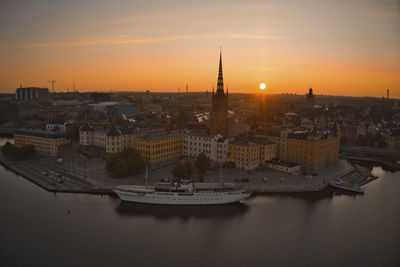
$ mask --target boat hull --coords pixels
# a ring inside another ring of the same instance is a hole
[[[126,192],[115,189],[114,191],[119,197],[122,201],[131,202],[151,204],[168,205],[217,205],[234,203],[246,198],[250,196],[251,194],[243,192],[234,192],[212,193],[196,193],[190,194],[168,193],[169,194],[157,192],[152,193],[142,194],[134,192]]]

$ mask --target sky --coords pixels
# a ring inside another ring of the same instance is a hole
[[[313,1],[287,0],[242,1],[208,0],[197,1],[107,0],[0,0],[0,92],[13,92],[20,86],[52,87],[48,80],[56,80],[56,91],[65,91],[73,88],[74,80],[79,91],[174,91],[183,90],[188,83],[189,91],[206,91],[216,87],[220,46],[222,49],[224,80],[230,92],[259,93],[259,83],[266,82],[266,93],[290,93],[305,94],[311,86],[317,94],[365,96],[383,97],[389,87],[392,97],[400,98],[400,0],[318,0]]]

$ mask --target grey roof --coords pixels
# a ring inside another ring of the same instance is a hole
[[[116,126],[115,125],[111,127],[111,129],[107,131],[107,136],[120,136],[122,133],[120,129]]]
[[[59,138],[67,136],[63,133],[58,131],[49,130],[38,128],[27,128],[23,127],[25,128],[20,128],[15,130],[14,133],[17,134],[35,136],[47,138]]]
[[[93,127],[87,123],[85,123],[80,129],[80,131],[93,131]]]

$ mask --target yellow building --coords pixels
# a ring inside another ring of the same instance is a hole
[[[135,141],[137,136],[149,132],[144,130],[131,128],[121,128],[115,125],[93,125],[86,123],[80,129],[80,145],[86,146],[91,145],[97,146],[105,149],[106,153],[115,153],[120,152],[128,148],[135,148]]]
[[[287,141],[287,148],[285,161],[297,163],[304,167],[316,170],[320,169],[336,161],[338,158],[340,142],[340,135],[329,132],[317,132],[315,128],[309,133],[298,133],[289,134]]]
[[[308,130],[297,130],[282,128],[283,129],[273,128],[262,131],[258,131],[257,136],[277,143],[277,158],[282,161],[300,164],[303,167],[318,170],[334,162],[338,159],[340,140],[340,132],[335,125],[333,128],[326,128],[318,130],[314,127],[312,131]]]
[[[182,133],[178,131],[172,132],[164,132],[152,133],[139,136],[136,139],[136,149],[140,152],[142,157],[153,169],[165,166],[176,162],[177,158],[183,155],[184,143],[184,137]]]
[[[265,166],[265,162],[276,158],[277,152],[277,146],[275,143],[271,143],[267,141],[268,142],[262,143],[260,143],[261,147],[260,148],[260,162],[262,166]]]
[[[227,162],[234,162],[237,168],[245,170],[250,171],[260,166],[265,166],[267,161],[271,160],[276,158],[276,154],[277,148],[276,144],[272,143],[267,140],[259,138],[251,138],[247,139],[237,139],[229,142],[228,147]]]
[[[228,147],[227,162],[234,162],[237,168],[243,170],[250,171],[260,166],[260,157],[261,145],[250,141],[244,140],[236,140],[229,142]]]
[[[29,144],[33,145],[38,153],[44,154],[52,156],[58,156],[58,146],[66,144],[70,141],[66,138],[65,133],[55,131],[38,129],[31,129],[23,128],[15,131],[14,135],[15,145],[18,147]]]

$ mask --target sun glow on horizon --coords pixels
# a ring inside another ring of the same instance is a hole
[[[263,90],[266,88],[266,84],[264,83],[260,83],[259,87],[262,91]]]

